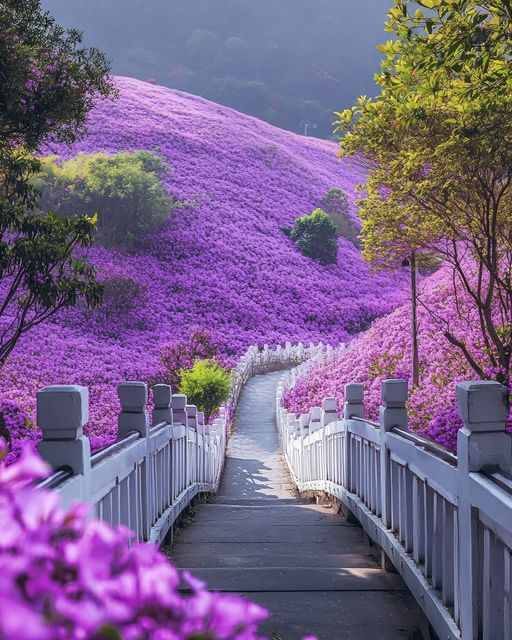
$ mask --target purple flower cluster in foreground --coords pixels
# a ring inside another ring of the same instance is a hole
[[[31,483],[46,476],[50,470],[28,445],[18,461],[7,468],[0,463],[0,624],[0,637],[5,640],[155,640],[258,640],[257,625],[268,616],[266,610],[247,600],[234,596],[208,592],[202,583],[187,574],[183,575],[192,595],[183,595],[178,590],[181,580],[179,572],[152,544],[128,545],[130,533],[87,518],[88,507],[79,504],[66,511],[60,508],[57,492],[37,490]],[[6,454],[5,444],[0,438],[0,459]]]
[[[420,327],[419,331],[421,382],[420,388],[410,389],[409,406],[410,428],[456,451],[457,433],[462,424],[454,407],[457,382],[473,380],[478,377],[457,349],[449,344],[443,336],[443,330],[449,329],[465,343],[477,362],[486,363],[485,350],[478,328],[480,324],[472,306],[459,292],[456,303],[453,293],[451,272],[446,267],[423,282],[421,288]],[[338,352],[332,361],[323,361],[309,369],[285,395],[285,404],[289,411],[299,414],[308,412],[310,407],[318,405],[324,397],[337,397],[340,408],[344,400],[344,385],[351,382],[365,383],[366,416],[377,420],[381,396],[381,381],[390,378],[411,380],[411,345],[410,306],[406,304],[374,323],[370,329],[353,340],[346,349]],[[507,428],[512,432],[512,414]],[[486,371],[491,379],[496,372]]]
[[[403,299],[402,277],[371,273],[354,244],[340,238],[338,264],[323,266],[302,255],[280,228],[291,226],[296,217],[312,212],[329,189],[337,187],[345,190],[355,216],[355,185],[362,181],[363,170],[356,162],[338,161],[334,143],[294,135],[202,99],[140,81],[119,78],[120,99],[115,103],[99,104],[91,115],[88,136],[72,150],[50,149],[67,158],[79,152],[151,150],[164,156],[172,168],[164,183],[174,197],[187,204],[174,210],[166,227],[125,252],[96,248],[90,252],[101,279],[124,283],[133,292],[131,308],[119,313],[115,307],[92,313],[79,309],[63,313],[53,322],[37,328],[24,338],[1,373],[0,395],[21,405],[34,421],[35,392],[44,385],[77,383],[91,387],[91,419],[87,431],[95,448],[115,438],[117,403],[116,385],[126,379],[153,380],[159,376],[161,347],[187,339],[193,326],[209,328],[228,359],[234,361],[252,344],[322,341],[333,344],[344,341],[375,318],[392,311]]]

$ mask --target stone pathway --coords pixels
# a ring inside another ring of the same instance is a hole
[[[296,498],[281,456],[274,416],[275,389],[282,373],[254,377],[243,391],[234,431],[229,443],[223,479],[218,496],[214,503],[202,506],[192,525],[184,530],[173,551],[173,559],[179,567],[188,569],[208,582],[212,589],[244,595],[268,608],[273,614],[262,630],[266,635],[284,640],[298,640],[307,634],[313,634],[320,640],[421,640],[426,623],[423,615],[399,576],[382,571],[372,555],[360,529],[344,520],[330,509]]]

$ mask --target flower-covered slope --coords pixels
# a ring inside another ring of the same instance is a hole
[[[475,360],[483,365],[487,361],[475,310],[460,292],[455,300],[450,269],[443,269],[423,282],[420,289],[419,331],[421,383],[420,388],[410,389],[409,408],[410,427],[419,433],[435,440],[452,450],[456,450],[458,429],[463,425],[456,411],[456,383],[465,380],[479,379],[458,349],[450,345],[442,334],[447,329],[464,341]],[[324,397],[336,397],[340,408],[344,400],[344,385],[351,382],[365,383],[366,416],[378,420],[378,410],[381,400],[381,380],[390,378],[411,380],[411,313],[409,304],[405,304],[387,316],[376,321],[370,328],[355,339],[344,349],[339,350],[333,357],[307,367],[295,386],[287,391],[284,402],[289,411],[299,414],[307,413],[312,406],[318,406]],[[489,377],[493,378],[493,371],[485,370]],[[508,423],[512,432],[512,413]]]
[[[338,343],[368,324],[370,320],[393,310],[402,299],[401,279],[385,275],[371,275],[353,244],[341,238],[338,265],[323,266],[302,255],[281,230],[298,216],[313,211],[326,191],[337,186],[345,191],[354,210],[354,187],[362,180],[362,168],[355,163],[338,161],[334,143],[300,137],[199,98],[124,77],[117,80],[121,96],[115,103],[99,104],[91,115],[88,136],[73,150],[59,150],[64,158],[79,152],[153,150],[166,158],[172,169],[164,181],[171,194],[188,205],[175,209],[165,229],[140,243],[136,250],[119,252],[98,248],[91,252],[102,278],[122,282],[120,298],[114,306],[94,313],[76,309],[31,332],[21,343],[1,374],[0,391],[5,399],[18,402],[33,415],[35,391],[43,385],[58,383],[80,383],[91,387],[91,423],[89,431],[96,447],[114,436],[117,406],[115,385],[126,378],[153,379],[158,372],[160,346],[185,338],[193,325],[211,329],[229,357],[235,358],[250,344],[307,341]]]

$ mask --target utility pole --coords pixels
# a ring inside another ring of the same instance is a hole
[[[311,122],[307,121],[306,121],[304,125],[304,136],[307,137],[308,137],[308,135],[309,129],[316,130],[318,130],[319,127],[318,124],[312,124]]]

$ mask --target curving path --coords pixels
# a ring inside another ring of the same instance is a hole
[[[319,640],[422,640],[426,620],[399,576],[381,570],[359,528],[342,519],[333,510],[296,497],[281,455],[275,423],[274,406],[275,389],[282,373],[254,377],[244,389],[238,411],[234,431],[229,443],[223,479],[218,496],[213,503],[202,506],[192,525],[184,530],[173,551],[173,559],[179,567],[189,569],[216,590],[243,594],[271,610],[273,615],[262,630],[269,636],[281,640],[297,640],[308,633],[316,635]]]

